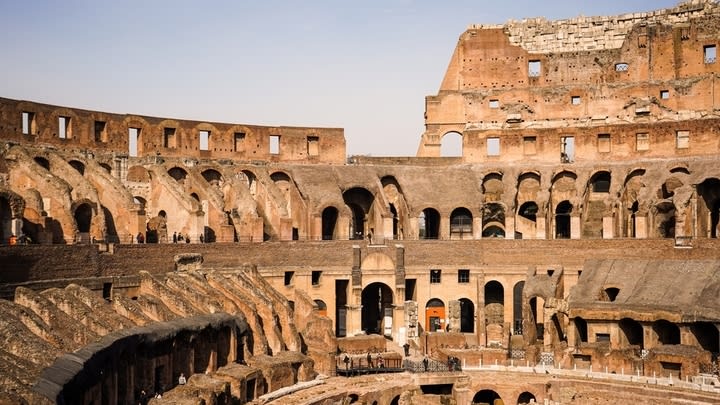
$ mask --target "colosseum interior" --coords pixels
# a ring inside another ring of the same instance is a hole
[[[496,26],[472,25],[460,36],[437,94],[426,97],[425,129],[415,157],[347,156],[342,128],[278,127],[191,121],[95,111],[0,98],[0,360],[0,404],[410,404],[457,404],[720,403],[718,372],[720,343],[720,104],[720,64],[715,53],[720,43],[720,5],[710,0],[692,0],[674,8],[623,15],[550,21],[537,17]],[[448,136],[462,139],[462,156],[441,157],[441,149]]]

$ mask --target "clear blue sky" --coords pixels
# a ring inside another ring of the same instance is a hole
[[[424,96],[436,94],[458,37],[470,23],[492,24],[539,15],[552,19],[646,11],[675,6],[678,0],[557,0],[471,1],[405,0],[367,1],[316,0],[294,1],[187,1],[183,0],[105,1],[100,0],[36,1],[0,0],[0,96],[103,111],[209,121],[269,125],[344,127],[348,154],[368,154],[376,156],[414,156],[424,127]]]

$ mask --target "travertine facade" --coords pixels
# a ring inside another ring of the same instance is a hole
[[[720,331],[720,117],[716,105],[717,47],[720,43],[720,6],[713,1],[692,1],[671,9],[613,17],[594,17],[552,22],[535,18],[498,26],[472,26],[461,35],[438,94],[426,98],[426,127],[416,157],[394,158],[346,157],[342,129],[252,126],[112,114],[0,98],[0,239],[22,246],[0,246],[0,287],[3,335],[0,398],[115,403],[133,400],[138,388],[167,386],[185,369],[194,385],[172,389],[169,400],[247,401],[322,373],[333,373],[337,338],[378,335],[393,341],[370,337],[339,343],[355,356],[409,342],[415,352],[441,361],[456,356],[464,365],[541,366],[556,370],[605,370],[608,375],[635,375],[636,380],[597,383],[561,374],[534,376],[518,388],[501,373],[489,380],[479,372],[399,378],[388,384],[374,384],[372,379],[345,380],[320,398],[310,386],[277,402],[324,403],[356,399],[364,403],[527,402],[585,403],[613,398],[620,383],[631,387],[623,400],[718,402],[720,393],[693,391],[691,385],[672,388],[669,396],[641,385],[657,375],[675,381],[717,374]],[[462,157],[440,157],[444,137],[452,133],[462,137]],[[84,378],[96,370],[98,357],[111,359],[113,382]],[[58,367],[73,370],[65,380],[52,378]],[[73,351],[82,348],[82,363],[70,366]],[[167,353],[157,348],[171,342],[180,348]],[[123,350],[142,353],[121,362]],[[137,339],[159,343],[137,349]]]

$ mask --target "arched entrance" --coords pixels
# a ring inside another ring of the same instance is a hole
[[[318,315],[323,316],[327,316],[327,307],[326,303],[322,300],[318,299],[314,300],[314,301],[318,308]]]
[[[637,346],[641,349],[645,348],[644,347],[644,336],[643,329],[640,323],[632,319],[624,318],[619,321],[618,327],[619,326],[621,332],[621,336],[624,337],[623,342],[624,343],[629,346]]]
[[[350,210],[352,215],[349,227],[349,233],[350,239],[364,239],[367,232],[373,229],[366,229],[367,217],[374,202],[374,196],[367,189],[361,188],[353,188],[343,192],[343,198],[345,203]]]
[[[361,328],[368,334],[379,334],[392,335],[392,329],[393,293],[391,288],[384,283],[376,282],[369,285],[363,289],[361,299],[362,306],[361,321]]]
[[[438,239],[439,235],[439,231],[440,217],[438,211],[432,208],[425,208],[421,213],[418,219],[419,239]]]
[[[555,235],[556,239],[569,239],[571,236],[571,219],[572,205],[569,201],[565,200],[558,204],[556,208],[555,215],[555,222],[556,228]]]
[[[434,332],[440,330],[444,330],[445,320],[445,306],[442,300],[434,298],[427,302],[426,307],[426,330],[430,332]]]
[[[87,203],[83,203],[78,206],[75,211],[74,216],[78,229],[79,233],[89,233],[91,228],[92,216],[93,216],[92,207]]]
[[[450,235],[451,239],[472,239],[473,231],[473,220],[472,213],[467,208],[461,207],[452,211],[450,218]]]
[[[501,283],[495,280],[487,282],[484,288],[485,300],[485,308],[486,320],[488,324],[504,324],[504,289]]]
[[[517,404],[520,405],[535,403],[537,402],[536,397],[531,393],[526,391],[520,394],[517,401]]]
[[[461,310],[460,319],[460,332],[465,333],[473,333],[475,324],[475,306],[473,302],[469,299],[465,298],[461,298],[460,301]]]
[[[493,390],[487,389],[476,392],[473,398],[473,404],[480,404],[499,405],[503,405],[503,402],[501,398],[498,393]]]
[[[514,285],[513,290],[513,333],[517,335],[522,335],[522,295],[524,287],[525,281],[519,281]]]
[[[463,136],[458,132],[453,131],[444,134],[441,139],[441,143],[440,154],[441,157],[461,157],[463,154]]]
[[[12,234],[12,213],[9,201],[4,196],[0,196],[0,243],[8,243],[9,239]]]
[[[334,207],[328,207],[323,210],[322,215],[322,240],[331,240],[336,239],[336,233],[335,233],[338,215],[338,210]]]

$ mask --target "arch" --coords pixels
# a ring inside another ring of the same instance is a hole
[[[399,405],[400,395],[397,395],[391,400],[390,405]]]
[[[475,330],[475,306],[471,299],[465,298],[459,298],[460,306],[460,333],[473,333]]]
[[[577,317],[573,319],[575,327],[577,342],[582,343],[588,343],[588,330],[587,321],[581,317]]]
[[[571,215],[573,208],[572,204],[568,200],[564,200],[557,205],[555,212],[555,239],[569,239],[571,236]]]
[[[50,165],[49,161],[45,158],[40,156],[36,156],[35,158],[34,156],[34,161],[39,165],[49,171],[50,171]]]
[[[148,171],[145,167],[141,166],[133,166],[128,169],[127,176],[127,181],[140,182],[146,182],[150,180],[150,176]]]
[[[327,305],[323,300],[319,299],[315,299],[314,302],[317,306],[318,310],[318,315],[323,316],[327,316]]]
[[[214,169],[207,169],[202,171],[201,175],[210,185],[219,187],[222,186],[223,181],[223,177],[220,172]]]
[[[191,197],[197,201],[198,202],[200,202],[200,198],[198,194],[194,192],[190,194],[190,198]]]
[[[92,206],[88,203],[82,203],[77,206],[74,211],[73,215],[79,232],[82,233],[89,233],[91,229],[92,220],[93,214],[93,210]]]
[[[170,168],[167,173],[174,179],[178,182],[182,183],[186,179],[188,172],[184,169],[176,166],[171,168]]]
[[[690,325],[691,331],[701,348],[712,353],[720,353],[720,332],[714,324],[709,322],[695,322]]]
[[[450,217],[450,235],[451,239],[471,239],[473,234],[473,220],[472,213],[466,208],[460,207],[453,210]]]
[[[361,328],[368,334],[384,334],[389,335],[388,331],[392,329],[393,292],[391,288],[385,284],[380,282],[374,282],[363,288],[361,295],[362,310],[361,315]]]
[[[441,140],[440,157],[459,157],[463,156],[463,137],[461,133],[455,131],[451,131],[442,135]]]
[[[720,237],[720,180],[716,178],[707,178],[697,186],[698,202],[698,212],[697,216],[698,228],[698,236],[714,238]]]
[[[618,326],[621,332],[621,336],[623,337],[623,342],[630,346],[637,346],[641,349],[645,348],[644,347],[644,336],[643,329],[642,325],[638,322],[632,319],[628,318],[624,318],[619,321]]]
[[[251,195],[255,195],[257,191],[257,176],[251,171],[246,169],[238,173],[238,177],[246,184],[249,190]]]
[[[659,203],[655,206],[656,210],[656,228],[657,236],[664,238],[675,238],[676,212],[675,207],[673,203],[668,201],[664,201]]]
[[[543,297],[534,296],[529,299],[529,315],[532,319],[529,320],[530,326],[534,326],[535,329],[536,339],[540,341],[544,341],[544,332],[545,328],[544,323],[544,307],[545,301]]]
[[[76,170],[82,175],[84,175],[85,168],[85,164],[77,160],[71,160],[67,163],[71,166]]]
[[[474,395],[472,400],[473,404],[482,404],[497,405],[501,405],[503,402],[500,396],[496,391],[489,389],[484,389],[479,391]]]
[[[493,172],[488,174],[483,178],[482,187],[482,191],[485,197],[485,202],[492,202],[501,201],[504,189],[503,181],[503,177],[502,173]]]
[[[425,208],[420,214],[418,218],[419,239],[439,239],[440,217],[439,212],[433,208]]]
[[[426,311],[425,321],[426,330],[430,332],[440,331],[444,330],[445,322],[445,305],[443,301],[437,298],[432,298],[427,302],[425,307]]]
[[[637,214],[639,210],[639,205],[638,201],[634,201],[628,211],[627,234],[628,237],[636,237],[637,233]]]
[[[110,165],[106,163],[99,163],[99,166],[103,168],[108,174],[110,174],[112,173],[112,169]]]
[[[594,174],[591,178],[589,182],[590,187],[592,192],[597,193],[609,193],[611,184],[611,176],[610,172],[606,171],[599,171]]]
[[[520,405],[535,403],[537,402],[536,397],[531,393],[527,391],[521,393],[518,397],[517,404]]]
[[[374,196],[367,189],[360,187],[356,187],[348,190],[343,193],[343,200],[350,210],[352,217],[351,217],[349,233],[351,239],[364,239],[366,234],[366,228],[367,216],[374,201]]]
[[[133,199],[134,203],[137,204],[138,204],[140,212],[144,212],[147,205],[147,201],[142,197],[138,196],[134,196]]]
[[[270,177],[273,182],[277,182],[282,181],[291,182],[291,178],[290,177],[287,173],[280,171],[276,171],[271,174]]]
[[[322,211],[321,220],[322,236],[322,240],[331,240],[336,239],[337,224],[338,214],[338,209],[332,206],[328,206]]]
[[[601,293],[601,301],[611,302],[615,301],[620,291],[620,289],[615,287],[606,287]]]
[[[522,297],[525,281],[518,281],[513,287],[513,334],[522,334],[523,315],[522,306]]]
[[[502,284],[495,280],[493,280],[486,283],[484,287],[485,305],[486,324],[504,324],[504,288]]]
[[[679,327],[675,324],[663,319],[659,319],[653,323],[653,331],[656,333],[659,343],[665,345],[676,345],[681,343]]]
[[[539,208],[536,202],[532,201],[528,201],[523,203],[518,210],[518,215],[534,223],[536,223],[538,210]]]
[[[503,204],[497,203],[490,203],[483,206],[482,212],[483,214],[483,224],[482,237],[505,237],[505,208]]]

